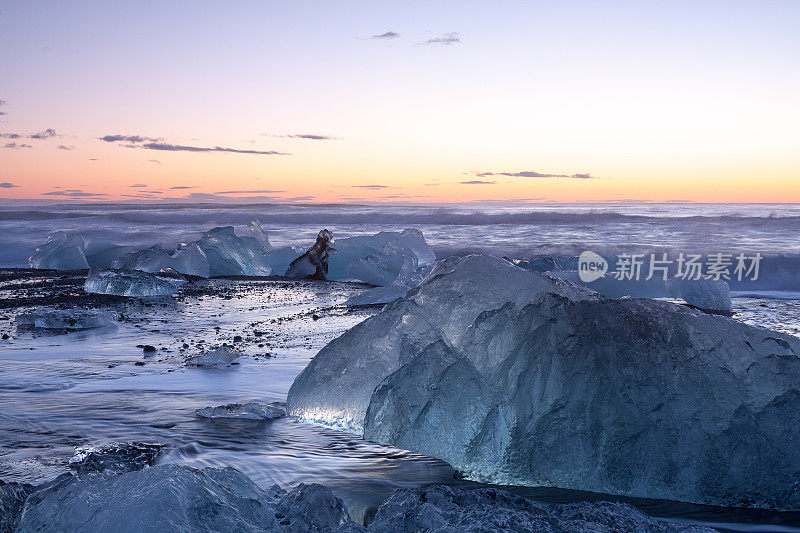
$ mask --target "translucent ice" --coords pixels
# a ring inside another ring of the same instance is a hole
[[[186,280],[178,280],[136,270],[107,270],[92,268],[88,275],[83,289],[88,293],[105,294],[130,297],[143,297],[171,295],[178,291],[179,287]]]
[[[96,310],[74,309],[64,310],[40,308],[24,312],[16,316],[17,327],[52,330],[61,330],[66,331],[91,329],[113,325],[113,315],[108,312]]]
[[[410,288],[403,285],[394,285],[390,286],[378,286],[351,297],[345,301],[345,305],[350,306],[358,306],[386,304],[391,302],[406,295]]]
[[[96,238],[87,242],[84,252],[87,261],[90,267],[112,268],[113,261],[127,254],[134,252],[135,248],[131,246],[120,246],[109,239],[105,238]]]
[[[188,358],[186,362],[187,366],[208,367],[225,366],[229,365],[242,355],[238,350],[226,344],[224,344],[212,350]]]
[[[151,443],[127,442],[116,442],[102,445],[84,445],[77,448],[75,454],[69,461],[70,468],[80,474],[92,472],[123,473],[137,470],[152,465],[162,448],[163,444]]]
[[[150,248],[127,254],[114,260],[112,264],[114,268],[134,270],[139,270],[145,272],[156,273],[167,269],[171,269],[183,274],[204,277],[208,277],[210,273],[210,267],[209,262],[205,254],[198,244],[194,243],[183,244],[177,251],[171,252],[157,245]]]
[[[272,273],[266,255],[268,243],[256,237],[241,237],[236,235],[232,226],[217,227],[205,232],[197,244],[208,259],[210,267],[210,276],[226,275],[268,276]]]
[[[64,232],[57,232],[50,235],[47,242],[36,249],[29,259],[30,268],[64,270],[85,269],[89,267],[84,251],[86,244],[81,233],[68,234]]]
[[[443,261],[420,286],[325,346],[294,381],[286,401],[290,415],[341,428],[384,444],[390,444],[443,459],[473,479],[497,483],[544,485],[614,494],[734,506],[800,509],[796,480],[800,474],[800,391],[800,339],[667,302],[642,299],[607,299],[588,289],[484,255]]]
[[[329,269],[328,278],[340,280],[351,279],[346,270],[349,265],[357,260],[362,259],[379,250],[391,241],[396,241],[399,249],[406,249],[416,258],[417,266],[423,266],[433,262],[435,258],[435,254],[425,240],[422,232],[416,229],[411,228],[398,232],[382,232],[369,236],[359,236],[339,239],[336,244],[337,254],[329,259]]]
[[[666,287],[671,296],[683,299],[687,304],[701,309],[725,313],[732,313],[732,306],[730,292],[728,285],[724,280],[700,279],[702,280],[685,280],[679,279],[671,279],[666,281]]]
[[[285,416],[286,412],[283,408],[272,404],[252,401],[243,404],[239,403],[234,403],[216,407],[207,407],[195,410],[196,415],[203,418],[216,419],[237,419],[260,420],[269,420]]]
[[[253,533],[281,532],[296,533],[309,531],[332,532],[338,527],[352,524],[343,503],[328,490],[319,485],[300,485],[288,493],[276,485],[265,491],[239,471],[229,467],[200,469],[172,464],[168,464],[120,474],[103,473],[75,478],[64,476],[29,495],[19,522],[17,532],[50,531],[81,531],[86,533],[152,531],[167,533],[235,531]]]
[[[401,285],[407,283],[414,272],[418,267],[418,258],[412,249],[401,244],[399,238],[388,242],[378,249],[365,257],[356,259],[344,269],[349,278],[357,279],[375,285]]]

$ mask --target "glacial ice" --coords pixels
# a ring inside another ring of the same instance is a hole
[[[243,354],[227,344],[223,344],[215,349],[193,356],[187,358],[186,362],[187,366],[205,367],[228,366]]]
[[[236,419],[259,420],[269,420],[282,417],[287,414],[283,408],[272,404],[252,401],[243,404],[239,403],[233,403],[221,406],[213,407],[206,407],[196,410],[195,414],[201,418],[216,419]]]
[[[119,258],[136,250],[133,246],[120,246],[111,240],[106,238],[97,238],[88,241],[83,252],[86,258],[89,267],[111,268],[114,261]]]
[[[352,296],[345,301],[344,305],[349,306],[360,306],[386,304],[391,302],[406,295],[410,287],[403,285],[394,285],[390,286],[380,286],[369,289],[359,294]]]
[[[272,249],[265,254],[266,258],[266,262],[269,266],[274,274],[283,275],[287,270],[292,261],[302,255],[304,251],[300,246],[288,246],[286,247]]]
[[[264,234],[262,239],[254,229],[251,233],[255,232],[257,236],[247,236],[241,237],[236,235],[233,226],[213,228],[205,233],[197,243],[199,247],[205,254],[210,266],[210,275],[214,276],[231,275],[266,276],[271,274],[272,270],[268,264],[266,257],[268,243]]]
[[[107,270],[91,268],[84,285],[84,290],[88,293],[113,295],[131,297],[141,297],[162,296],[174,294],[185,281],[135,270]]]
[[[492,488],[476,489],[460,489],[442,485],[435,485],[426,487],[396,490],[380,507],[369,526],[369,531],[382,532],[399,532],[422,531],[429,533],[452,533],[456,531],[481,532],[503,531],[534,532],[649,533],[713,533],[712,529],[700,526],[659,521],[624,503],[599,502],[595,503],[585,502],[557,505],[538,503],[502,490]]]
[[[435,258],[435,254],[425,240],[421,231],[409,227],[401,232],[384,231],[371,236],[359,236],[340,239],[336,242],[337,254],[330,258],[328,278],[338,280],[354,279],[347,271],[347,267],[356,261],[367,257],[383,248],[390,242],[394,242],[394,251],[404,250],[404,254],[410,253],[416,260],[417,266],[423,266],[433,262]],[[388,264],[392,258],[384,257],[375,257],[377,264]],[[402,260],[398,263],[402,266]]]
[[[357,279],[377,286],[402,285],[407,283],[418,267],[418,258],[412,249],[402,245],[399,240],[390,240],[380,248],[365,257],[356,259],[344,269],[349,278]]]
[[[91,329],[103,327],[112,325],[114,317],[110,312],[98,310],[76,309],[63,310],[59,309],[39,308],[18,314],[15,320],[18,327],[23,328],[70,331]]]
[[[800,445],[800,390],[800,339],[662,301],[635,299],[607,299],[583,287],[488,256],[470,256],[442,261],[423,284],[325,346],[294,381],[286,401],[289,414],[445,460],[474,479],[488,482],[554,486],[605,493],[733,506],[800,509]]]
[[[31,493],[35,490],[34,486],[29,484],[16,482],[5,482],[0,479],[0,533],[13,533],[16,529],[18,522],[26,500]]]
[[[665,281],[667,291],[674,297],[683,299],[688,305],[706,310],[730,314],[732,310],[732,305],[730,291],[727,283],[723,280],[702,279],[698,280],[686,280],[677,278]]]
[[[150,248],[130,253],[118,258],[112,262],[113,267],[118,269],[137,270],[152,273],[157,273],[167,269],[171,269],[183,274],[201,277],[210,277],[210,266],[207,257],[196,242],[181,245],[178,250],[171,252],[157,245]]]
[[[68,234],[61,231],[50,234],[47,242],[36,249],[29,259],[30,268],[64,270],[73,270],[90,268],[84,253],[86,244],[81,233]]]
[[[64,476],[28,496],[17,529],[19,533],[39,531],[80,531],[88,533],[157,531],[162,533],[235,531],[246,532],[333,532],[352,523],[342,501],[321,485],[301,485],[288,492],[276,486],[264,491],[249,478],[234,468],[197,468],[168,464],[120,474],[103,473],[75,478]]]
[[[123,442],[117,442],[101,445],[84,445],[77,448],[75,454],[69,461],[70,468],[78,474],[101,472],[118,474],[142,469],[146,466],[152,465],[162,449],[164,445],[155,443]]]

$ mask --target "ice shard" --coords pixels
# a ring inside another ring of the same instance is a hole
[[[86,244],[81,233],[73,233],[69,234],[60,231],[50,235],[47,242],[36,249],[29,259],[30,268],[64,270],[70,270],[85,269],[89,267],[84,251]]]
[[[91,268],[84,285],[84,289],[87,293],[104,294],[131,297],[145,297],[170,295],[176,293],[181,285],[186,281],[135,270],[108,270]]]

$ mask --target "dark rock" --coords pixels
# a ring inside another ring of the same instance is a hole
[[[150,345],[142,345],[142,350],[145,352],[155,352],[156,350],[156,348],[154,346]]]

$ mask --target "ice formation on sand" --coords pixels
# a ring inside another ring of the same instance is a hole
[[[86,244],[81,234],[68,234],[64,232],[55,232],[49,236],[48,241],[36,249],[29,259],[30,268],[65,270],[85,269],[89,267],[84,251]]]
[[[323,229],[318,234],[315,242],[313,246],[299,257],[292,261],[286,271],[285,275],[290,278],[295,279],[310,279],[323,280],[327,279],[329,257],[338,252],[331,245],[334,241],[332,234],[329,230]]]
[[[83,289],[88,293],[113,295],[131,297],[146,297],[171,295],[178,291],[179,287],[185,280],[176,279],[172,277],[160,276],[135,270],[107,270],[92,268],[89,272]]]
[[[369,439],[441,458],[473,478],[495,482],[553,486],[606,493],[724,505],[800,509],[800,423],[800,339],[668,302],[634,299],[608,299],[582,287],[487,256],[471,256],[444,261],[423,284],[325,346],[294,381],[287,400],[289,414],[358,433]]]
[[[215,419],[236,419],[259,420],[269,420],[282,417],[286,415],[285,409],[272,404],[252,401],[243,404],[239,403],[234,403],[216,407],[207,407],[195,410],[196,415],[202,418]]]
[[[342,501],[321,485],[300,485],[288,493],[276,485],[264,491],[249,478],[234,468],[195,468],[170,464],[121,474],[102,473],[82,477],[63,476],[28,496],[18,524],[18,533],[41,531],[123,532],[156,531],[165,533],[193,531],[290,532],[333,532],[352,523]]]
[[[238,350],[225,344],[214,349],[188,358],[185,363],[189,366],[208,367],[226,366],[229,365],[242,355]]]
[[[74,309],[64,310],[58,309],[40,308],[20,313],[15,320],[18,327],[22,328],[71,331],[91,329],[112,325],[115,317],[109,312],[98,310]]]
[[[396,490],[380,507],[369,526],[369,531],[390,532],[424,531],[430,533],[449,533],[457,531],[482,532],[500,531],[553,532],[562,531],[604,533],[713,533],[712,529],[706,527],[657,521],[628,504],[604,502],[593,503],[585,502],[561,505],[553,505],[538,503],[502,490],[492,489],[458,489],[443,485],[435,485],[427,487]]]

